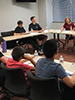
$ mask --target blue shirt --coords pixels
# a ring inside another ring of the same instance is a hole
[[[61,79],[65,78],[67,75],[64,69],[61,64],[55,62],[46,58],[43,58],[39,59],[36,65],[36,76],[39,77],[44,78],[57,77]]]

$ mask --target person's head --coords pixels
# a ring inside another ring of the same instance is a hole
[[[12,56],[13,60],[18,61],[19,61],[24,57],[25,49],[23,47],[19,46],[18,46],[14,48],[12,52]]]
[[[23,21],[19,20],[17,23],[20,28],[23,27]]]
[[[64,21],[64,23],[68,23],[67,24],[71,22],[71,19],[68,17],[66,17]]]
[[[0,47],[4,41],[5,40],[1,37],[3,36],[0,36]]]
[[[29,19],[33,22],[31,23],[36,23],[36,21],[37,21],[35,16],[33,16]]]
[[[53,39],[49,40],[48,40],[44,43],[43,48],[44,56],[45,54],[46,58],[52,58],[56,55],[54,54],[57,54],[57,41]]]

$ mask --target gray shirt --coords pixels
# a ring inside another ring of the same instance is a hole
[[[67,75],[64,69],[61,64],[55,62],[46,58],[42,58],[38,60],[36,67],[36,76],[43,78],[57,77],[61,79],[65,78]]]

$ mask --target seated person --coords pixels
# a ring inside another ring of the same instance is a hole
[[[5,76],[4,72],[1,67],[1,63],[2,63],[6,64],[8,59],[0,52],[0,86],[3,87],[4,85],[5,80]],[[1,50],[1,46],[4,41],[4,40],[0,35],[0,48]]]
[[[40,33],[44,31],[44,29],[42,29],[42,27],[37,23],[35,22],[37,21],[35,17],[36,16],[32,16],[30,19],[32,23],[29,25],[29,31],[37,32]],[[37,37],[36,35],[37,41],[39,46],[41,47],[43,43],[47,40],[47,36],[45,35],[38,35]]]
[[[61,29],[61,33],[64,29],[65,27],[65,30],[73,30],[74,32],[75,28],[74,23],[72,23],[70,18],[68,17],[66,17],[64,23],[63,27]],[[67,51],[68,44],[70,39],[74,39],[73,40],[75,44],[75,36],[70,35],[66,35],[66,40],[65,47],[65,51]]]
[[[7,63],[7,67],[10,68],[22,68],[25,74],[25,77],[27,81],[28,86],[29,86],[29,82],[27,76],[26,71],[35,71],[35,67],[30,66],[31,65],[23,64],[24,61],[20,61],[23,59],[29,60],[34,66],[36,66],[36,64],[32,58],[31,56],[25,55],[24,56],[25,52],[25,49],[23,47],[19,46],[17,47],[15,47],[12,52],[12,58],[8,59]]]
[[[57,50],[57,44],[56,40],[51,39],[51,40],[46,41],[43,46],[43,50],[45,57],[46,58],[43,58],[39,59],[36,65],[36,76],[42,78],[46,78],[57,77],[61,79],[67,86],[72,88],[75,84],[75,72],[71,78],[69,78],[67,74],[61,64],[54,62],[55,56],[56,56],[58,51]]]
[[[23,23],[20,19],[17,23],[18,25],[15,29],[14,36],[23,35],[27,34],[26,33],[26,31],[23,26]],[[33,38],[31,37],[27,37],[25,38],[20,39],[17,41],[16,42],[14,45],[16,46],[16,44],[19,45],[23,45],[28,43],[33,45],[36,46],[34,42],[36,41],[32,42]]]
[[[18,25],[15,29],[14,36],[19,35],[25,35],[26,33],[26,31],[23,26],[23,23],[20,19],[17,23]]]

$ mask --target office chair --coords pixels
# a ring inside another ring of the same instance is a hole
[[[15,31],[9,31],[7,32],[1,32],[1,35],[2,37],[13,36],[14,32]]]
[[[56,78],[45,79],[39,78],[33,75],[32,73],[28,72],[27,71],[27,75],[29,79],[31,86],[30,98],[33,100],[60,100],[60,93],[58,87],[58,83]]]
[[[6,92],[10,99],[15,96],[20,97],[28,98],[28,97],[30,94],[30,89],[28,88],[24,73],[22,69],[20,68],[13,68],[15,69],[11,68],[12,69],[7,68],[4,64],[1,64],[2,67],[5,73],[6,80],[5,81],[5,88]]]
[[[74,43],[71,50],[72,50],[72,53],[74,51],[75,43]],[[73,40],[73,36],[71,35],[69,39],[69,40]],[[65,37],[65,43],[66,41],[67,37],[66,39]]]
[[[12,41],[6,41],[7,45],[7,49],[11,49],[15,47],[16,45],[17,47],[17,45],[15,40],[10,40]],[[1,36],[4,37],[6,37],[13,36],[14,32],[14,30],[10,31],[4,32],[1,32]]]
[[[62,82],[61,83],[61,84],[63,88],[63,92],[61,94],[61,100],[75,100],[75,85],[73,88],[69,88],[67,85]]]

